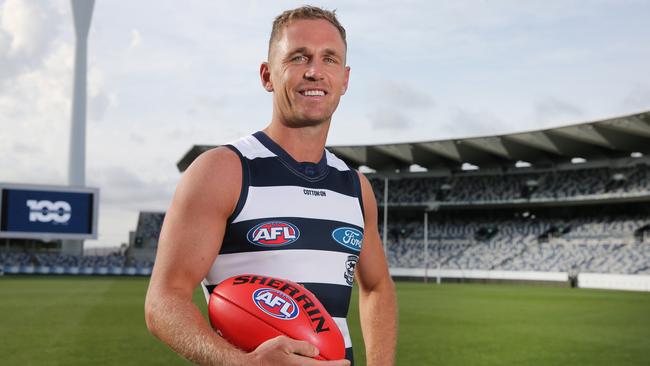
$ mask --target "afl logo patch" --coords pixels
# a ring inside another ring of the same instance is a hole
[[[342,227],[335,229],[332,233],[332,237],[335,241],[344,246],[357,252],[361,251],[363,235],[362,232],[354,228],[350,227]]]
[[[253,300],[256,306],[266,314],[278,319],[285,320],[290,320],[296,318],[299,313],[299,308],[293,299],[288,295],[278,290],[270,288],[260,288],[253,293]]]
[[[300,237],[300,232],[297,226],[287,222],[279,221],[268,221],[257,225],[248,231],[247,236],[247,240],[252,244],[264,247],[277,247],[290,244],[296,241]]]

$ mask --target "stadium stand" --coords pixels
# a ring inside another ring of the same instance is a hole
[[[650,274],[650,210],[644,201],[637,201],[640,196],[650,194],[647,164],[637,164],[623,168],[613,169],[608,167],[495,175],[459,174],[453,177],[423,177],[403,178],[389,182],[389,222],[386,243],[389,265],[394,268],[438,268],[442,269],[613,273],[624,274]],[[124,254],[74,256],[45,252],[0,252],[0,262],[5,273],[78,274],[150,274],[164,213],[160,212],[140,212],[132,244]],[[515,205],[521,197],[522,185],[536,180],[535,190],[528,190],[529,198],[543,198],[552,203],[550,207],[531,204],[530,200],[523,204]],[[424,226],[420,215],[431,201],[438,202],[437,211],[429,212],[428,245],[426,254],[424,248]],[[572,206],[564,203],[595,195],[597,204]],[[384,180],[370,178],[381,207]],[[616,201],[629,195],[636,197],[631,203]],[[462,209],[455,206],[460,202],[466,202]],[[612,180],[617,175],[625,179]],[[439,193],[444,186],[445,196]],[[487,202],[493,204],[486,209]]]
[[[16,245],[8,249],[0,250],[0,266],[5,274],[45,274],[88,275],[150,275],[153,266],[159,233],[165,213],[153,212],[141,212],[139,216],[136,230],[133,240],[124,254],[120,249],[114,249],[112,253],[104,255],[69,255],[61,254],[51,247],[51,243],[42,243],[47,245]],[[97,251],[90,250],[87,252],[92,253]]]
[[[0,253],[0,261],[6,274],[61,274],[76,275],[80,274],[89,275],[146,275],[150,274],[153,261],[146,261],[130,260],[126,256],[117,254],[101,256],[86,256],[64,255],[53,253]]]
[[[492,175],[478,174],[468,174],[445,177],[427,177],[391,180],[389,186],[389,205],[420,204],[434,201],[452,204],[472,204],[510,202],[523,199],[530,202],[554,200],[572,200],[588,198],[597,199],[636,197],[640,195],[647,195],[650,190],[650,167],[644,163],[629,167],[619,168],[605,167],[531,173],[516,173]],[[383,189],[384,181],[380,178],[375,178],[370,180],[379,201],[383,201]]]
[[[164,220],[165,214],[164,212],[141,212],[139,215],[136,232],[135,241],[135,247],[150,248],[155,248],[157,245],[161,227]]]
[[[389,262],[392,267],[407,268],[427,268],[526,271],[579,272],[634,274],[648,274],[650,269],[650,241],[634,234],[641,228],[647,227],[650,222],[650,213],[645,204],[614,207],[602,206],[598,208],[584,207],[569,209],[545,208],[532,215],[528,210],[522,213],[515,209],[490,211],[482,214],[475,212],[440,212],[431,214],[428,229],[429,235],[426,255],[424,249],[423,222],[412,220],[394,220],[389,224],[387,245]]]

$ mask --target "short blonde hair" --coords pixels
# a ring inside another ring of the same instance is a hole
[[[310,20],[321,19],[326,20],[336,27],[340,34],[344,44],[347,50],[346,29],[341,25],[336,16],[335,10],[330,11],[314,6],[306,5],[295,9],[285,11],[274,19],[273,25],[269,42],[269,47],[268,51],[270,56],[271,49],[274,41],[279,38],[283,28],[287,26],[292,22],[296,20]]]

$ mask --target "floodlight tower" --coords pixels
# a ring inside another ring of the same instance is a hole
[[[85,159],[86,151],[85,147],[86,133],[86,108],[87,98],[86,94],[87,56],[87,44],[88,34],[95,0],[71,0],[76,38],[73,94],[69,160],[69,180],[68,184],[72,186],[85,186]]]
[[[88,34],[95,0],[71,0],[76,38],[72,108],[68,174],[68,185],[79,187],[85,187],[86,127],[86,113],[87,95],[86,91],[87,81],[87,46]],[[83,253],[83,240],[63,240],[61,252],[65,254],[79,255]]]

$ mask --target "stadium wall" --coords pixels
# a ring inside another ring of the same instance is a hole
[[[611,274],[585,273],[578,274],[579,287],[583,288],[604,289],[620,290],[639,291],[650,291],[650,275],[633,275]]]
[[[422,279],[426,278],[434,280],[440,277],[443,282],[465,280],[471,282],[516,282],[520,281],[541,284],[555,284],[561,286],[570,285],[568,272],[505,271],[433,269],[415,268],[390,268],[390,275],[397,279]],[[614,274],[580,273],[577,277],[578,288],[603,289],[637,291],[650,291],[650,275],[630,275]]]
[[[422,278],[426,277],[434,279],[438,277],[442,279],[488,280],[501,281],[523,281],[546,282],[568,283],[569,278],[567,272],[545,272],[523,271],[502,271],[480,270],[431,269],[417,268],[390,268],[390,272],[393,277],[400,278]]]
[[[0,265],[0,273],[11,275],[101,275],[124,276],[150,276],[152,271],[152,267],[135,267],[131,266],[123,267],[79,267],[75,266],[71,267],[63,266],[45,266],[23,265]]]

